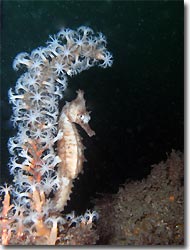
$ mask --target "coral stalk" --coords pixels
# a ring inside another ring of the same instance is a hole
[[[60,214],[69,199],[74,180],[82,170],[84,158],[84,147],[82,144],[80,136],[75,125],[77,123],[91,136],[95,134],[88,124],[90,117],[90,112],[86,111],[84,96],[84,92],[79,89],[77,98],[63,107],[61,114],[59,114],[59,102],[63,97],[64,92],[67,87],[67,83],[68,77],[73,76],[95,65],[98,65],[104,68],[112,65],[112,54],[106,50],[106,40],[102,33],[95,34],[93,30],[85,26],[81,26],[76,31],[67,28],[59,31],[56,35],[50,36],[46,47],[39,47],[30,53],[23,52],[17,55],[13,63],[14,70],[24,69],[26,70],[17,81],[14,89],[9,89],[9,99],[13,106],[13,113],[12,120],[13,124],[18,130],[17,135],[9,139],[8,145],[11,156],[9,166],[10,172],[14,177],[14,185],[6,189],[6,187],[1,187],[2,200],[1,218],[2,224],[1,231],[2,237],[2,244],[21,244],[22,240],[26,244],[56,244],[58,233],[61,227],[67,224]],[[79,217],[74,219],[78,223],[85,220]],[[86,223],[89,219],[85,219]]]

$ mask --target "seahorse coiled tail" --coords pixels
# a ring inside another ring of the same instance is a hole
[[[70,102],[67,102],[63,108],[59,120],[58,127],[63,133],[62,138],[58,141],[57,145],[57,149],[58,155],[61,160],[58,167],[58,175],[60,182],[60,187],[55,197],[57,202],[56,209],[59,210],[63,210],[64,207],[69,199],[71,192],[73,180],[78,176],[82,169],[84,160],[85,160],[84,153],[84,147],[82,143],[81,138],[76,127],[76,123],[80,125],[86,132],[90,137],[96,134],[90,127],[88,123],[90,119],[90,113],[86,109],[84,96],[84,92],[78,89],[76,99]]]

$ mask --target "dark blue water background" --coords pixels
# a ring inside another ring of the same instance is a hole
[[[96,131],[96,136],[89,139],[83,130],[79,131],[84,138],[83,142],[87,148],[85,154],[88,161],[84,167],[84,174],[76,181],[69,208],[78,211],[91,207],[90,200],[105,192],[112,193],[117,192],[118,188],[128,178],[134,180],[144,178],[150,171],[150,165],[166,159],[166,152],[170,152],[172,148],[182,150],[184,141],[183,134],[184,119],[183,114],[184,90],[183,61],[183,34],[184,10],[183,1],[3,1],[2,5],[1,30],[2,37],[1,42],[1,140],[1,182],[10,181],[7,166],[9,156],[6,143],[9,137],[15,134],[10,122],[11,108],[8,103],[7,90],[14,85],[20,73],[15,73],[12,68],[12,62],[17,53],[24,51],[29,52],[39,46],[44,46],[49,34],[55,34],[62,27],[76,28],[81,25],[91,26],[95,31],[102,31],[107,37],[109,50],[113,53],[114,59],[113,68],[103,69],[96,67],[82,73],[71,79],[66,95],[68,102],[75,97],[75,91],[80,88],[84,90],[88,108],[92,111],[91,127]]]

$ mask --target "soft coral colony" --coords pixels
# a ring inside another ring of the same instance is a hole
[[[93,220],[98,216],[96,212],[87,210],[84,216],[76,216],[72,213],[63,217],[62,212],[69,199],[74,180],[82,170],[84,158],[84,147],[82,144],[80,136],[76,128],[75,123],[79,124],[86,132],[90,137],[96,133],[89,126],[90,115],[85,106],[84,92],[78,89],[76,99],[65,104],[60,114],[58,106],[60,101],[67,86],[67,82],[68,76],[73,76],[95,65],[105,68],[112,65],[112,54],[106,50],[106,37],[101,33],[95,34],[93,30],[86,26],[82,26],[75,30],[65,28],[59,31],[56,35],[50,36],[46,47],[39,47],[33,50],[30,54],[24,52],[17,55],[13,63],[13,67],[16,71],[21,68],[27,69],[20,77],[17,81],[15,88],[9,90],[9,99],[13,106],[13,110],[12,121],[18,132],[15,136],[9,139],[8,146],[11,156],[9,164],[10,173],[14,178],[12,186],[5,184],[0,188],[0,192],[2,197],[1,220],[1,242],[3,245],[16,244],[41,244],[54,245],[61,241],[61,244],[69,244],[68,235],[64,237],[64,230],[66,225],[74,223],[77,225],[92,225]]]

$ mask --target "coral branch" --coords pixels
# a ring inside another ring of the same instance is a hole
[[[49,37],[46,47],[40,47],[34,50],[30,53],[23,52],[18,54],[13,63],[13,70],[26,69],[26,72],[22,74],[16,83],[15,89],[9,89],[9,100],[13,107],[12,123],[18,130],[17,135],[9,139],[8,145],[11,156],[9,166],[10,170],[10,174],[14,176],[14,185],[10,186],[1,187],[2,202],[1,215],[1,241],[3,245],[14,244],[59,244],[64,244],[65,239],[60,240],[59,234],[65,235],[64,230],[69,224],[60,213],[64,208],[70,196],[73,181],[78,175],[82,169],[84,158],[84,147],[82,144],[80,136],[75,125],[76,122],[84,129],[89,136],[93,136],[96,133],[89,127],[90,113],[85,108],[84,92],[80,90],[77,93],[77,98],[63,107],[61,114],[59,114],[59,103],[67,86],[67,80],[68,76],[73,76],[95,65],[105,68],[112,65],[112,54],[106,50],[106,41],[102,33],[95,34],[93,30],[85,26],[81,26],[77,30],[63,29],[55,35]],[[85,224],[91,231],[92,220],[96,215],[92,212],[93,217],[74,217],[76,225]]]

